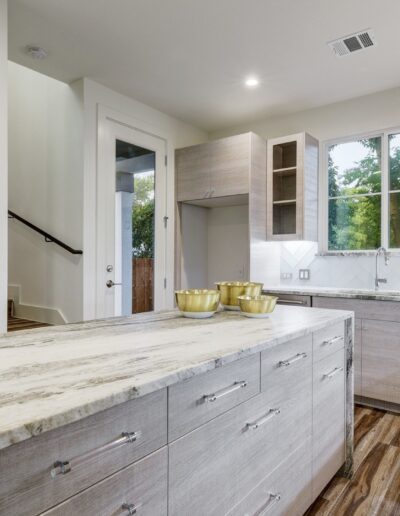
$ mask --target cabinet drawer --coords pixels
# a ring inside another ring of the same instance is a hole
[[[264,392],[243,403],[172,443],[169,447],[169,462],[170,466],[169,479],[170,492],[169,497],[169,516],[180,516],[185,513],[194,516],[219,516],[226,513],[239,502],[289,454],[310,437],[310,424],[312,416],[311,375],[305,372],[303,376],[298,378],[297,388],[291,397],[287,397],[287,392],[283,389],[273,397],[270,392]]]
[[[167,436],[166,390],[164,389],[135,400],[130,401],[55,430],[50,431],[0,451],[0,471],[7,471],[7,475],[2,475],[0,479],[0,515],[31,516],[47,509],[59,503],[166,444]],[[57,461],[70,461],[64,467],[71,470],[65,474],[60,473],[60,468],[53,468]],[[137,439],[132,435],[128,438],[122,438],[123,432],[136,433]]]
[[[313,296],[313,306],[315,307],[354,311],[355,313],[355,318],[387,321],[400,322],[400,301],[394,301],[368,300],[357,299],[337,298],[321,297]]]
[[[167,514],[167,447],[164,448],[127,467],[44,513],[43,516],[97,516],[101,515],[108,516],[126,516],[130,514],[127,505],[131,505],[131,513],[137,507],[138,516],[162,516]]]
[[[337,351],[344,348],[344,322],[340,322],[318,331],[313,334],[313,355],[314,363]]]
[[[282,389],[286,390],[290,397],[290,389],[296,389],[299,377],[306,375],[312,376],[312,336],[309,335],[274,347],[261,353],[261,391],[267,391],[273,396]],[[310,396],[311,394],[311,385],[310,387]]]
[[[314,367],[313,436],[313,496],[316,497],[344,463],[345,459],[345,373],[344,350],[342,349],[320,361]]]
[[[362,320],[362,396],[394,403],[400,404],[400,325],[399,323]]]
[[[176,439],[260,392],[260,354],[255,354],[204,374],[174,385],[169,388],[168,401],[169,441]]]
[[[275,469],[275,471],[262,480],[250,493],[249,495],[230,511],[227,516],[231,516],[276,515],[299,516],[303,515],[312,502],[312,472],[311,449],[311,438],[307,442],[302,445],[296,450]]]

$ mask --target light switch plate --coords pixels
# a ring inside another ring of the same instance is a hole
[[[284,272],[282,272],[281,275],[281,279],[283,280],[287,280],[292,279],[292,273]]]
[[[309,280],[310,278],[310,269],[299,269],[299,279],[302,280]]]

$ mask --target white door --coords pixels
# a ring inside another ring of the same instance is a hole
[[[165,288],[166,268],[166,188],[167,183],[165,157],[166,153],[166,143],[163,139],[121,123],[105,118],[100,126],[97,203],[97,229],[96,318],[126,315],[139,311],[160,310],[166,307],[166,292]],[[137,196],[143,195],[143,183],[146,187],[146,202],[152,202],[153,210],[151,217],[152,233],[152,242],[149,241],[149,217],[145,221],[147,231],[142,231],[142,211],[133,209],[143,200],[137,200]],[[138,270],[143,270],[147,276],[147,286],[135,285]],[[139,192],[134,192],[137,183]]]

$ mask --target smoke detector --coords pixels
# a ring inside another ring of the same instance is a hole
[[[28,45],[26,49],[27,54],[31,56],[34,59],[45,59],[48,55],[48,51],[43,48],[38,46],[34,46]]]
[[[340,57],[372,47],[376,45],[375,39],[371,29],[367,29],[362,31],[343,37],[333,41],[328,42],[328,46],[332,49],[337,57]]]

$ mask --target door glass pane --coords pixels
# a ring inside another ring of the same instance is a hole
[[[115,315],[127,315],[134,313],[149,311],[153,309],[154,255],[154,225],[155,203],[155,153],[127,142],[116,140],[116,168],[115,259],[115,282],[122,284],[115,287]]]

